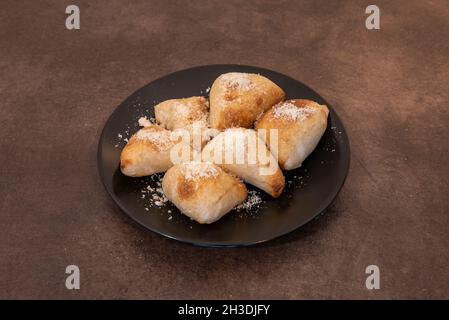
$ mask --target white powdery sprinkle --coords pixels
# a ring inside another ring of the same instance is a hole
[[[249,78],[248,74],[242,73],[238,73],[232,72],[234,73],[229,73],[225,74],[221,77],[222,81],[224,81],[228,87],[235,89],[245,90],[249,90],[252,86],[252,82]]]
[[[127,129],[120,133],[120,131],[117,135],[117,138],[118,142],[113,146],[116,148],[117,148],[121,146],[121,143],[119,142],[125,141],[123,142],[128,142],[128,138],[130,134],[130,128],[128,124]]]
[[[148,209],[152,207],[160,207],[165,206],[168,201],[163,191],[162,187],[162,183],[163,175],[156,175],[151,176],[152,181],[156,181],[156,187],[152,187],[149,185],[141,190],[142,196],[141,198],[146,200],[146,206],[144,210],[149,211]]]
[[[290,102],[285,102],[275,106],[273,110],[273,114],[274,118],[281,119],[291,120],[296,121],[300,120],[301,121],[305,120],[310,115],[316,112],[315,109],[308,106],[302,107],[298,107],[294,104]]]
[[[188,162],[184,164],[184,171],[183,173],[186,180],[206,179],[210,178],[214,178],[218,176],[219,172],[219,170],[211,163],[206,163],[202,162],[192,161],[193,162]]]
[[[144,127],[150,126],[154,124],[155,124],[154,118],[151,118],[150,120],[146,117],[142,117],[138,119],[139,126]]]
[[[246,201],[239,205],[234,208],[234,209],[238,211],[245,210],[250,210],[255,207],[257,207],[262,203],[262,199],[258,193],[258,192],[254,190],[255,191],[249,191],[248,194]]]
[[[208,102],[200,98],[197,102],[197,100],[193,101],[191,100],[177,101],[171,104],[171,112],[173,117],[194,121],[202,121],[207,122],[207,118],[208,114],[202,111],[203,106],[208,106]]]
[[[148,140],[160,149],[162,150],[167,149],[171,146],[171,132],[165,130],[157,131],[140,129],[136,134],[136,138],[142,140]]]

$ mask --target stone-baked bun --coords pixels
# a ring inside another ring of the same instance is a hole
[[[128,176],[135,177],[140,177],[149,175],[160,172],[163,172],[170,168],[174,163],[192,160],[196,153],[188,144],[181,148],[181,144],[180,139],[172,139],[172,132],[165,129],[157,125],[147,125],[132,136],[122,151],[120,158],[120,168],[122,173]],[[175,153],[176,157],[173,156]]]
[[[266,110],[275,104],[284,100],[285,94],[283,90],[270,80],[258,74],[242,73],[233,72],[220,75],[214,82],[210,91],[210,123],[211,127],[219,130],[223,130],[227,128],[236,127],[252,128],[256,119]]]
[[[154,108],[156,120],[161,126],[169,130],[173,130],[186,127],[198,121],[203,122],[207,127],[209,108],[209,104],[206,98],[201,96],[195,96],[193,97],[167,100],[157,104]]]
[[[291,170],[300,167],[302,163],[316,147],[325,131],[327,126],[327,119],[329,112],[327,106],[319,104],[313,101],[301,99],[295,99],[280,103],[274,106],[263,115],[258,121],[255,126],[257,130],[267,129],[266,140],[267,146],[270,146],[270,138],[269,129],[278,129],[278,146],[277,150],[271,150],[273,154],[278,160],[280,167],[286,170]]]
[[[208,143],[204,148],[201,155],[202,160],[212,162],[220,166],[225,170],[239,177],[245,181],[263,190],[273,197],[278,197],[282,192],[285,185],[285,180],[277,161],[267,148],[264,141],[258,137],[256,131],[252,129],[238,128],[230,128],[219,134]]]
[[[245,201],[247,194],[247,190],[244,184],[238,179],[225,172],[219,167],[211,163],[193,162],[188,162],[173,166],[165,173],[162,184],[163,191],[168,199],[184,214],[202,224],[209,224],[215,222],[237,205]]]
[[[195,96],[193,97],[167,100],[160,103],[154,107],[156,121],[163,127],[169,130],[173,130],[181,134],[182,134],[185,129],[190,136],[190,142],[193,148],[201,152],[202,147],[210,140],[211,132],[208,128],[209,104],[208,100],[204,97],[200,96]]]

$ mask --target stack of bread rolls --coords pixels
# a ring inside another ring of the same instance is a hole
[[[244,182],[255,186],[275,198],[281,195],[285,185],[285,180],[282,170],[290,170],[300,167],[302,163],[315,148],[326,130],[329,111],[327,107],[309,100],[299,99],[285,100],[285,93],[280,87],[267,78],[257,74],[232,72],[221,75],[213,82],[208,99],[204,97],[191,97],[164,101],[154,107],[156,124],[144,123],[142,128],[131,137],[121,153],[120,167],[123,174],[133,177],[139,177],[165,172],[162,183],[162,188],[167,198],[184,214],[200,223],[208,224],[218,220],[232,209],[246,200],[248,193]]]

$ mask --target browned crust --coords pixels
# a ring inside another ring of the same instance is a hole
[[[126,167],[130,166],[134,163],[131,160],[127,159],[125,159],[121,158],[120,166],[122,173],[126,168]]]
[[[283,175],[281,170],[279,170],[273,180],[271,184],[272,191],[270,194],[271,196],[275,198],[279,197],[282,193],[285,186],[285,180],[284,175]]]
[[[209,110],[208,100],[202,96],[194,96],[192,97],[166,100],[162,102],[155,106],[155,113],[156,119],[164,128],[172,130],[181,128],[200,120],[207,118]],[[182,104],[189,107],[190,110],[189,113],[178,118],[172,118],[176,110],[173,105],[177,103]],[[167,119],[168,116],[171,119]]]
[[[301,125],[290,122],[292,121],[281,118],[276,118],[273,114],[275,105],[270,109],[263,114],[257,122],[255,126],[256,130],[263,129],[269,130],[272,129],[279,129],[279,145],[285,144],[290,146],[291,140],[291,133],[288,132],[291,127]],[[293,104],[299,108],[304,108],[308,106],[313,107],[321,106],[316,102],[311,100],[305,99],[291,99],[284,102],[289,102]],[[279,166],[283,169],[285,169],[285,163],[287,160],[287,152],[279,152],[278,157]],[[269,149],[270,146],[270,136],[271,135],[267,134],[266,139],[266,144]]]
[[[186,200],[194,197],[195,195],[196,187],[196,183],[192,181],[185,179],[183,175],[181,175],[177,177],[177,184],[176,182],[177,189],[177,193],[179,197],[179,199],[184,200]]]
[[[211,94],[218,94],[210,102],[215,104],[211,106],[211,110],[214,114],[213,119],[211,124],[213,128],[221,130],[234,127],[253,128],[256,120],[260,114],[273,105],[285,99],[285,92],[277,85],[269,79],[255,74],[250,74],[252,78],[251,81],[258,87],[251,94],[228,85],[226,89],[217,86],[216,81],[212,86]],[[220,101],[219,92],[221,92],[223,100],[228,104],[221,107],[215,105]]]

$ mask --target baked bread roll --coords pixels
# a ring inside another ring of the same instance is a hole
[[[267,146],[270,146],[270,129],[277,129],[278,141],[278,146],[277,150],[271,150],[273,154],[278,160],[281,167],[286,170],[291,170],[300,167],[308,155],[315,149],[326,129],[327,125],[327,119],[329,112],[328,107],[309,100],[297,99],[295,100],[289,100],[274,106],[261,117],[255,126],[257,130],[266,129],[266,135],[261,134],[262,138],[266,137]]]
[[[162,186],[163,191],[168,199],[184,214],[202,224],[209,224],[215,222],[237,205],[243,202],[247,196],[247,190],[244,184],[238,179],[226,173],[221,168],[211,163],[191,162],[175,165],[166,172],[163,179]]]
[[[132,136],[122,151],[120,158],[120,168],[122,173],[128,176],[135,177],[140,177],[149,175],[160,172],[164,172],[176,163],[193,160],[196,155],[195,151],[188,145],[182,144],[182,140],[178,138],[172,139],[172,132],[165,129],[157,125],[147,125]]]
[[[266,146],[264,141],[258,137],[256,131],[252,129],[236,128],[232,128],[226,130],[215,137],[205,146],[201,154],[202,160],[212,162],[220,166],[227,171],[238,176],[246,182],[251,184],[263,190],[273,197],[278,197],[282,192],[285,185],[285,180],[277,162]]]
[[[162,126],[167,129],[176,131],[178,135],[188,134],[192,147],[200,152],[203,146],[211,139],[211,133],[208,127],[209,104],[206,98],[201,96],[195,96],[193,97],[167,100],[160,103],[154,107],[156,121]]]
[[[207,99],[201,96],[195,96],[193,97],[167,100],[160,103],[154,107],[156,120],[160,125],[169,130],[173,130],[186,127],[196,122],[203,122],[207,127],[209,109],[209,105]]]
[[[285,99],[285,93],[281,88],[268,79],[260,75],[254,74],[232,72],[223,74],[216,79],[213,84],[210,91],[210,127],[220,130],[233,127],[240,127],[249,128],[253,127],[254,121],[265,111],[275,104]]]

